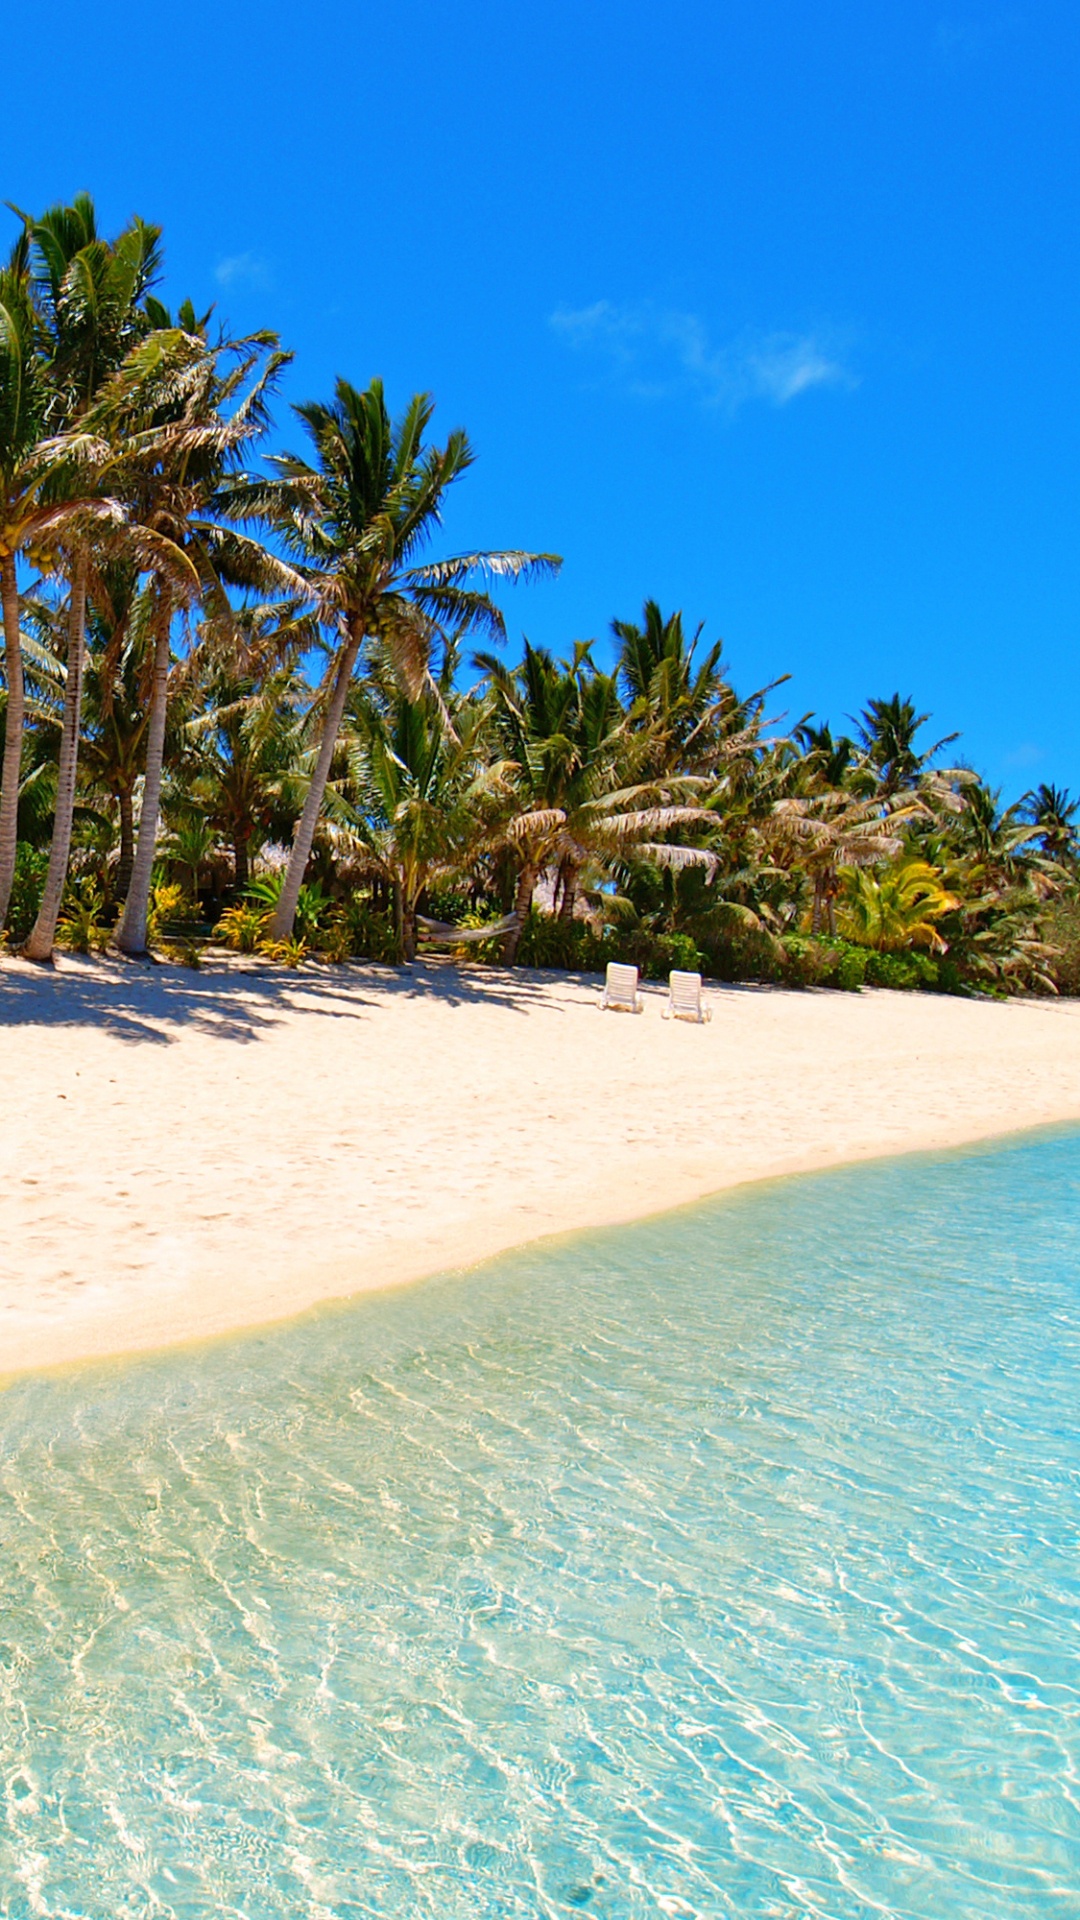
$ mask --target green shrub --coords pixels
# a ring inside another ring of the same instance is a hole
[[[786,958],[785,980],[790,984],[803,987],[826,987],[847,991],[856,991],[864,984],[869,951],[835,936],[796,935],[783,936],[781,942]]]
[[[152,887],[147,920],[148,939],[152,942],[156,940],[164,927],[171,926],[191,913],[192,909],[182,885],[176,882],[161,881]]]
[[[782,937],[780,942],[784,955],[784,983],[802,988],[833,985],[837,967],[837,957],[833,943],[815,936],[791,934]]]
[[[532,908],[526,920],[517,952],[518,963],[528,967],[601,972],[609,960],[623,957],[616,949],[614,930],[606,928],[598,934],[588,922],[563,921]]]
[[[310,952],[308,944],[302,937],[295,935],[278,940],[265,940],[261,942],[258,951],[263,955],[291,969],[297,969]]]
[[[37,915],[49,863],[49,850],[45,847],[35,847],[23,841],[17,845],[15,871],[7,921],[7,931],[11,946],[17,946],[28,937]]]
[[[791,981],[790,964],[785,951],[785,943],[758,929],[743,928],[718,937],[710,937],[705,948],[709,972],[714,978],[725,981],[753,981],[765,983]]]
[[[960,994],[969,991],[956,962],[914,950],[883,953],[837,936],[783,935],[781,943],[785,956],[785,982],[801,987],[820,986],[853,992],[865,985],[908,991],[924,990]]]
[[[866,984],[897,990],[937,989],[939,982],[939,964],[932,956],[917,952],[887,953],[867,950]]]
[[[690,936],[684,933],[657,934],[642,930],[620,935],[617,931],[614,945],[617,950],[606,953],[604,958],[625,960],[637,965],[642,977],[648,979],[664,979],[673,968],[684,971],[710,972],[708,960]]]
[[[225,910],[214,930],[214,937],[234,951],[245,954],[252,954],[257,950],[264,936],[268,914],[253,904],[241,902]]]
[[[57,926],[57,943],[79,953],[87,954],[101,949],[107,944],[109,933],[101,918],[104,908],[104,895],[92,877],[70,883],[65,893],[65,905]]]
[[[446,884],[442,884],[426,889],[422,911],[426,916],[452,925],[473,924],[469,917],[474,911],[474,897],[471,891]],[[491,917],[498,917],[498,909],[492,909]]]
[[[331,906],[330,898],[316,882],[300,886],[294,922],[294,936],[305,941],[314,941],[321,921]],[[250,883],[245,894],[245,899],[260,908],[267,917],[277,908],[284,887],[285,870],[265,876]]]
[[[368,897],[354,894],[349,896],[335,908],[319,941],[330,959],[353,957],[389,964],[400,964],[401,951],[391,915],[375,910]]]
[[[869,955],[867,950],[843,942],[842,950],[837,957],[835,972],[835,984],[838,989],[846,991],[854,991],[860,989],[865,981]]]
[[[644,928],[625,929],[609,926],[597,930],[590,922],[561,920],[531,909],[518,948],[518,962],[525,966],[600,973],[611,960],[637,965],[643,979],[664,979],[672,969],[711,973],[710,961],[690,936],[682,932],[659,934]]]
[[[1080,996],[1080,895],[1072,894],[1057,898],[1042,917],[1041,935],[1055,951],[1051,964],[1051,971],[1059,993],[1072,997]]]

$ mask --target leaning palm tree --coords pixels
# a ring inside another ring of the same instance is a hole
[[[422,565],[419,556],[440,523],[446,493],[472,463],[474,456],[463,430],[454,430],[441,448],[424,441],[434,408],[430,395],[416,394],[397,423],[391,421],[380,380],[361,392],[339,378],[333,404],[309,403],[294,409],[313,442],[314,465],[292,453],[274,457],[269,480],[250,479],[232,490],[231,512],[274,530],[305,583],[332,646],[330,667],[320,694],[320,743],[271,930],[277,940],[290,935],[354,672],[365,642],[376,643],[392,661],[405,691],[415,698],[425,689],[438,698],[430,668],[432,647],[448,633],[455,638],[478,631],[502,638],[504,617],[487,592],[466,584],[474,575],[515,579],[558,570],[558,556],[520,552],[474,552]]]

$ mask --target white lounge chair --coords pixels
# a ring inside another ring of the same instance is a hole
[[[679,1019],[703,1023],[711,1019],[711,1009],[704,1004],[701,973],[674,970],[669,975],[669,998],[662,1017]]]
[[[607,964],[604,990],[600,1009],[638,1013],[642,1013],[644,1004],[638,992],[638,970],[636,966],[612,962]]]

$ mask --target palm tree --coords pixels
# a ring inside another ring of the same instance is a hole
[[[790,796],[775,802],[764,831],[776,855],[801,867],[812,881],[811,933],[835,933],[835,901],[840,888],[840,868],[874,865],[897,856],[903,843],[895,828],[921,812],[917,802],[864,800],[843,791],[827,789],[805,796]]]
[[[6,918],[15,868],[19,787],[25,715],[25,697],[17,565],[20,556],[107,507],[63,486],[62,477],[71,466],[71,446],[65,434],[48,436],[50,392],[42,322],[33,296],[25,234],[18,242],[8,266],[0,271],[0,604],[3,618],[6,697],[3,762],[0,774],[0,928]]]
[[[714,721],[728,689],[721,672],[722,641],[713,642],[699,659],[695,658],[704,623],[699,625],[689,643],[684,634],[681,610],[665,618],[657,602],[650,599],[644,603],[641,625],[613,619],[611,632],[618,645],[618,673],[634,723],[652,728],[657,749],[669,766],[674,761],[686,768],[692,756],[700,757],[705,742],[702,737]]]
[[[94,434],[93,402],[107,378],[115,374],[151,325],[143,304],[151,280],[158,270],[160,230],[135,220],[115,242],[104,242],[97,234],[93,203],[83,195],[70,208],[58,206],[27,228],[49,358],[48,377],[50,407],[55,423],[71,437],[79,457],[68,483],[71,490],[107,493],[110,448]],[[56,556],[69,581],[67,661],[63,725],[49,867],[37,919],[23,950],[28,958],[44,961],[51,957],[68,869],[74,813],[83,690],[87,594],[95,523],[84,519],[61,529]],[[120,519],[120,508],[104,496],[98,513]]]
[[[948,734],[928,748],[919,750],[915,737],[930,718],[928,713],[918,713],[913,700],[895,694],[889,698],[869,700],[858,728],[861,745],[885,795],[918,786],[922,776],[929,774],[938,755],[961,736],[956,732]],[[938,773],[938,779],[949,779],[953,770]]]
[[[423,690],[415,700],[399,687],[391,687],[385,697],[372,690],[357,702],[356,731],[350,742],[352,782],[359,801],[353,820],[353,837],[374,871],[390,886],[398,947],[407,962],[415,958],[417,909],[427,886],[458,871],[482,837],[482,820],[491,796],[499,785],[501,769],[488,763],[481,738],[487,715],[481,703],[453,695],[452,666],[443,668],[437,688]]]
[[[635,845],[660,863],[712,858],[707,852],[670,846],[656,838],[687,822],[715,824],[712,812],[687,800],[702,784],[692,777],[634,779],[643,754],[642,741],[633,737],[618,697],[617,679],[594,668],[588,643],[577,643],[572,661],[560,661],[526,641],[522,664],[512,671],[492,655],[479,654],[475,661],[488,677],[494,703],[494,722],[511,779],[501,833],[516,862],[515,924],[504,940],[503,959],[513,964],[539,877],[547,869],[559,875],[562,917],[572,916],[578,877],[589,859],[612,861]]]
[[[846,873],[840,930],[857,943],[884,952],[894,952],[922,946],[944,952],[947,944],[938,931],[937,922],[960,905],[958,898],[943,887],[940,870],[922,860],[910,859],[875,873],[865,868],[850,868]]]
[[[37,305],[49,342],[49,422],[53,432],[85,414],[101,388],[153,326],[170,324],[160,305],[147,297],[161,270],[160,229],[135,218],[113,242],[99,236],[93,200],[83,193],[69,205],[56,205],[37,220],[24,215],[23,249],[30,254]]]
[[[116,807],[120,853],[111,890],[121,905],[128,893],[135,849],[135,797],[144,762],[149,713],[146,698],[147,667],[154,648],[152,588],[130,559],[117,559],[95,570],[95,591],[88,610],[85,719],[80,755],[83,774],[93,789],[103,790]]]
[[[950,834],[954,856],[978,865],[985,880],[998,891],[1017,886],[1030,886],[1044,898],[1054,887],[1053,863],[1032,844],[1039,837],[1037,827],[1026,814],[1023,800],[1002,809],[999,794],[980,781],[973,781],[965,793],[964,806]]]
[[[439,524],[446,492],[473,462],[466,434],[455,429],[442,449],[424,442],[434,407],[430,395],[416,394],[399,421],[391,423],[380,380],[361,393],[339,378],[332,406],[311,402],[294,409],[313,443],[314,465],[292,453],[274,457],[269,481],[251,480],[233,490],[232,512],[274,528],[306,583],[320,621],[331,635],[334,654],[319,700],[322,722],[319,748],[270,933],[280,940],[290,935],[353,675],[365,640],[380,644],[412,697],[434,688],[429,666],[432,645],[449,630],[455,639],[477,630],[502,638],[504,618],[487,593],[465,585],[473,574],[517,578],[558,570],[557,556],[519,552],[467,553],[442,562],[418,564],[420,553]]]
[[[1073,800],[1068,789],[1044,783],[1025,797],[1023,805],[1036,832],[1043,853],[1061,863],[1075,859],[1080,839],[1075,821],[1080,807],[1080,800]]]
[[[834,736],[828,721],[815,726],[811,720],[804,720],[795,727],[793,737],[803,756],[803,770],[817,786],[835,790],[848,786],[860,763],[860,757],[854,741],[847,735]]]
[[[624,744],[625,720],[613,674],[596,675],[587,643],[578,642],[573,660],[554,660],[552,653],[526,642],[524,660],[513,670],[488,653],[477,654],[477,665],[488,676],[503,754],[514,772],[504,837],[518,867],[514,901],[515,923],[503,940],[503,960],[513,967],[538,879],[546,868],[559,869],[572,840],[571,815],[577,799],[588,797],[587,781],[598,782],[601,754],[609,772],[615,770]],[[582,687],[588,683],[594,696],[588,705],[591,726],[582,726]],[[590,733],[590,750],[586,749],[586,732]]]
[[[229,629],[236,618],[225,587],[303,590],[296,573],[226,521],[227,485],[245,448],[267,428],[267,392],[287,359],[270,333],[211,346],[190,307],[182,314],[184,329],[160,329],[132,355],[115,395],[121,421],[127,403],[133,415],[126,434],[121,474],[130,522],[140,530],[150,563],[154,644],[150,676],[143,794],[135,859],[116,946],[134,957],[146,952],[150,890],[159,817],[174,623],[201,602],[207,609],[207,626]]]
[[[249,653],[247,659],[235,658],[215,664],[204,685],[200,710],[185,725],[191,760],[185,782],[187,792],[233,852],[235,889],[242,892],[249,883],[252,859],[267,838],[282,838],[291,832],[300,811],[305,786],[302,711],[309,692],[294,663],[255,658]]]

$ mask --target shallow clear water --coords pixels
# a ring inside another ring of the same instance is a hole
[[[17,1384],[0,1397],[0,1914],[66,1916],[280,1917],[598,1915],[885,1916],[977,1920],[1080,1913],[1080,1439],[1080,1135],[925,1161],[900,1161],[756,1189],[650,1223],[500,1260],[483,1271],[198,1352]]]

